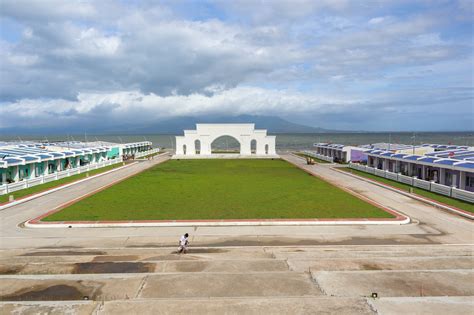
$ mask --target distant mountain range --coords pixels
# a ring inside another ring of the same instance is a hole
[[[122,124],[122,125],[105,126],[98,124],[93,126],[85,127],[75,123],[68,128],[47,127],[41,128],[6,128],[0,129],[0,134],[7,135],[42,135],[89,134],[181,134],[184,129],[195,129],[195,123],[255,123],[257,129],[267,129],[269,133],[318,133],[339,132],[335,130],[330,130],[293,123],[279,117],[273,116],[242,115],[238,116],[187,117],[179,117],[157,121],[152,123],[140,124],[132,122]]]
[[[255,123],[256,128],[263,129],[267,129],[269,133],[316,133],[335,132],[332,130],[328,130],[321,128],[312,127],[290,122],[279,117],[272,116],[239,115],[241,116],[198,117],[179,117],[165,120],[139,127],[128,128],[127,133],[140,134],[158,133],[161,134],[179,134],[185,129],[195,129],[196,123]],[[122,133],[124,130],[122,127]]]

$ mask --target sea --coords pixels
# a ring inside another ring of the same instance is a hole
[[[314,143],[322,142],[349,145],[353,145],[370,144],[384,142],[388,143],[411,144],[417,145],[426,143],[437,144],[450,144],[474,146],[474,131],[470,132],[419,132],[415,133],[409,132],[376,132],[364,133],[358,132],[348,133],[339,133],[289,134],[285,133],[279,134],[270,134],[276,136],[276,144],[277,150],[281,152],[306,149],[310,149]],[[121,143],[127,143],[147,140],[152,142],[154,147],[174,149],[175,143],[175,135],[164,134],[108,135],[73,135],[63,136],[59,135],[39,136],[14,136],[0,135],[0,141],[51,141],[49,142],[70,140],[81,141],[103,141]],[[223,148],[233,149],[238,146],[237,141],[223,137],[217,140],[216,147]]]

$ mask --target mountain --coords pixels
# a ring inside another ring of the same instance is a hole
[[[0,128],[0,134],[5,135],[64,135],[105,134],[181,134],[184,129],[195,129],[195,123],[255,123],[257,129],[267,129],[269,133],[316,133],[337,132],[337,131],[307,126],[291,122],[275,116],[241,115],[239,116],[220,116],[198,117],[185,116],[161,120],[142,124],[131,121],[122,123],[121,125],[107,125],[106,122],[102,123],[94,123],[92,120],[88,125],[76,124],[72,124],[66,128],[54,126],[48,127],[4,128]]]
[[[185,129],[195,129],[195,123],[255,123],[256,128],[261,129],[267,129],[269,133],[316,133],[335,132],[330,130],[302,125],[288,121],[279,117],[273,116],[240,115],[238,116],[224,116],[202,117],[179,117],[155,122],[155,123],[139,127],[131,127],[125,129],[126,133],[139,134],[148,134],[152,133],[165,134],[180,134]],[[121,128],[121,132],[125,132],[123,128]]]

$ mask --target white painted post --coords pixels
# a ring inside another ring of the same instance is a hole
[[[460,189],[465,190],[466,186],[466,172],[462,171],[460,171],[459,188]]]
[[[18,182],[19,180],[19,166],[15,166],[14,168],[13,177],[13,182]]]
[[[440,168],[439,177],[439,183],[443,185],[445,185],[446,171],[446,169],[442,168]]]

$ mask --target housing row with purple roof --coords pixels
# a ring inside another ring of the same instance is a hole
[[[474,150],[461,149],[433,152],[423,155],[404,153],[394,153],[389,151],[377,150],[373,150],[366,152],[368,158],[367,165],[374,168],[413,177],[424,180],[469,191],[474,191]]]

